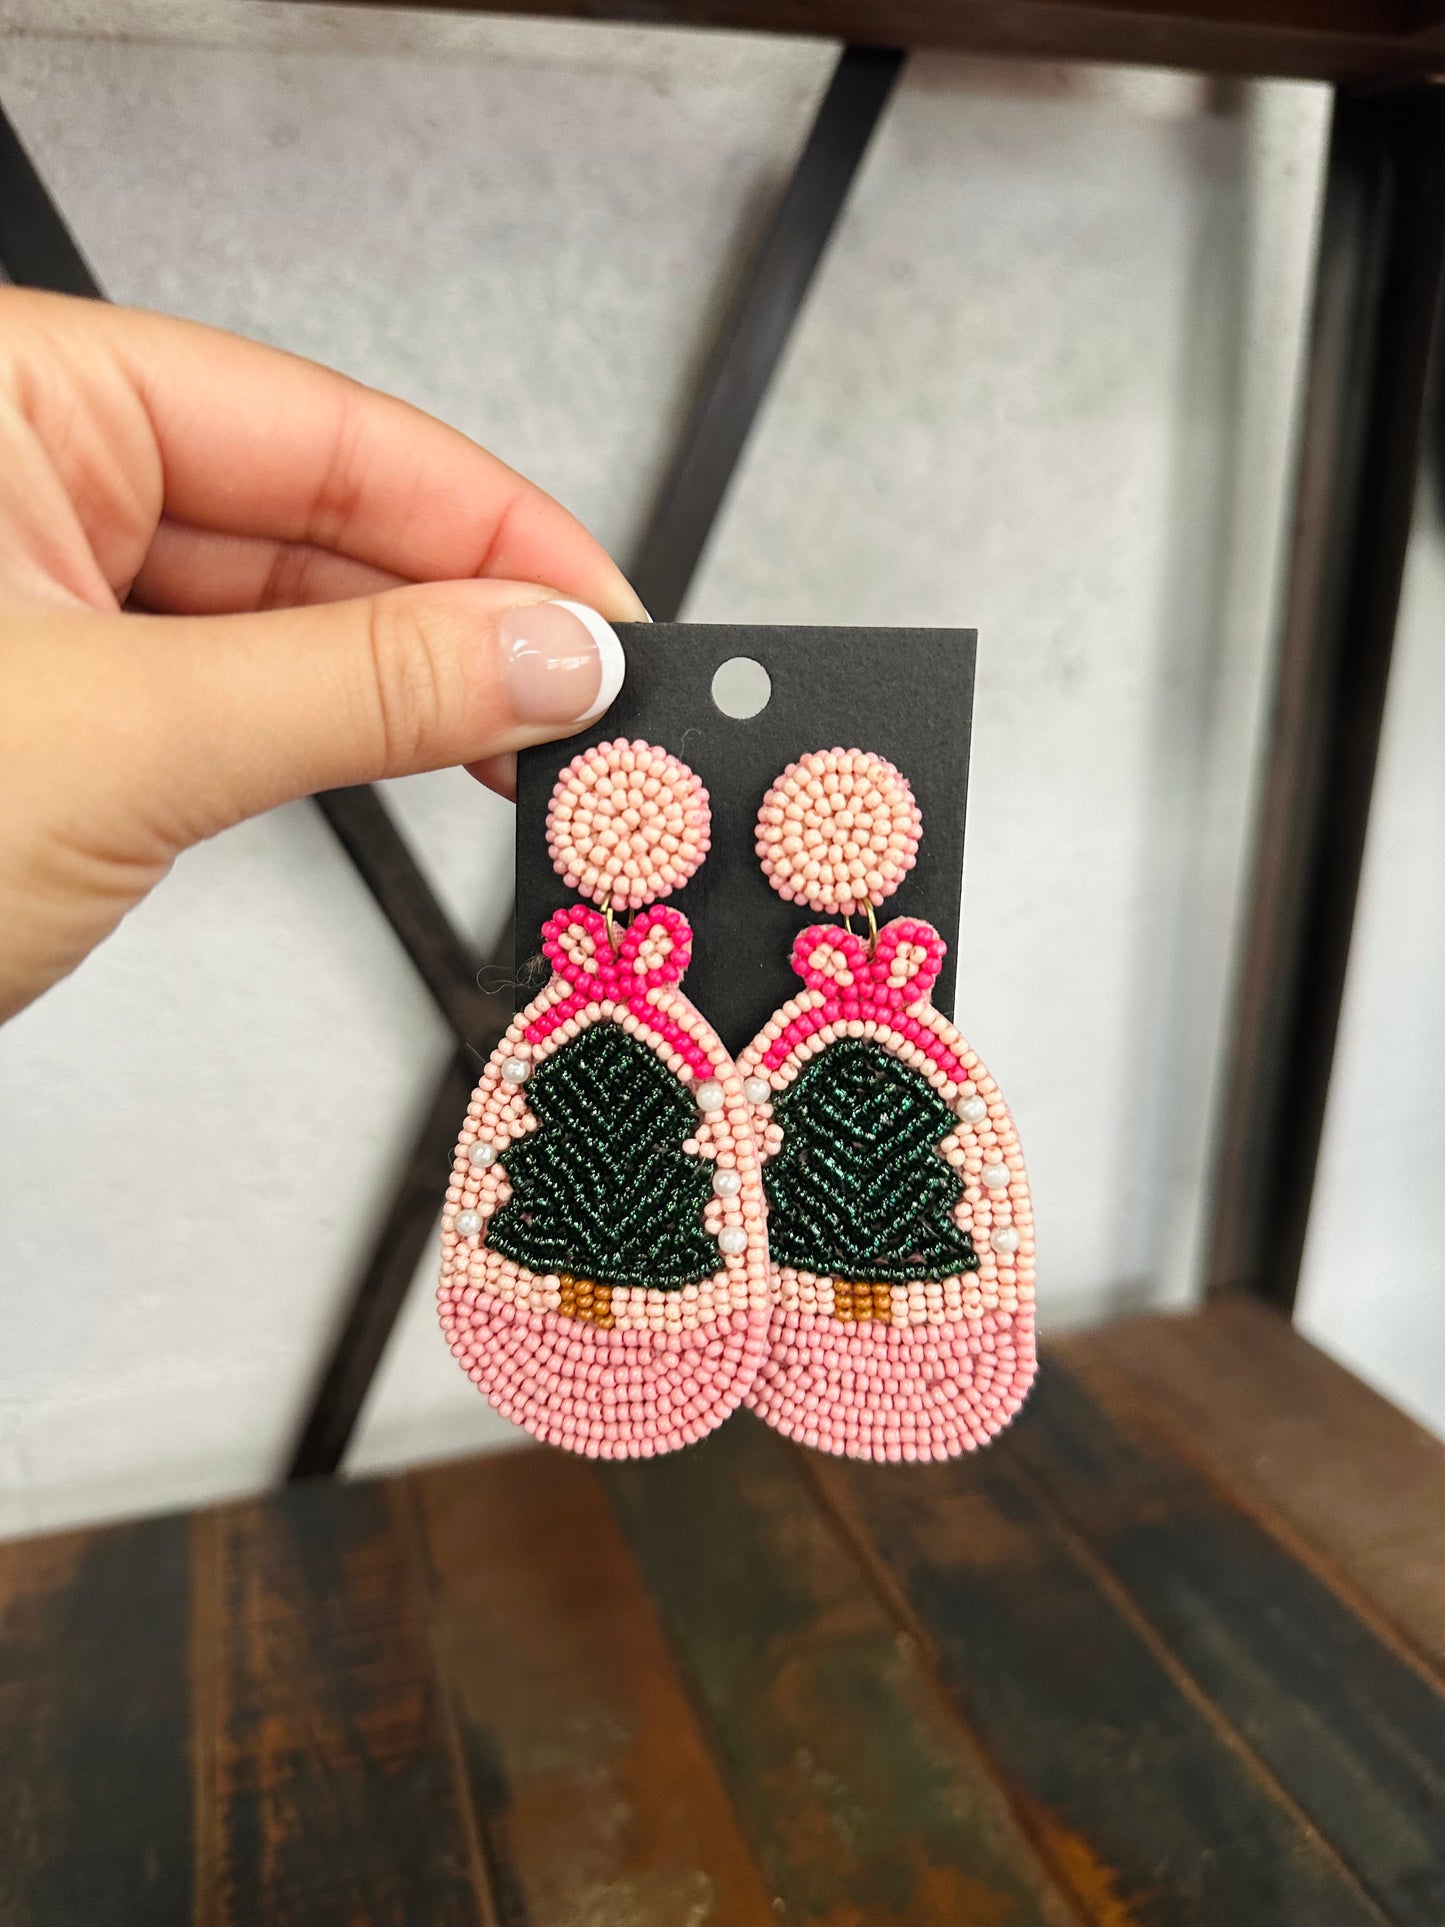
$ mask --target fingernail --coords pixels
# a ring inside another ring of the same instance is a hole
[[[512,610],[502,617],[499,627],[510,682],[512,709],[516,721],[524,726],[583,725],[596,719],[611,705],[622,685],[626,665],[619,639],[603,616],[576,601],[557,599]]]

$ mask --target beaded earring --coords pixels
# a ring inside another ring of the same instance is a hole
[[[765,797],[757,820],[757,851],[769,882],[785,900],[845,918],[845,927],[817,925],[799,933],[791,960],[806,989],[781,1007],[738,1060],[763,1162],[774,1300],[768,1357],[748,1396],[748,1404],[778,1431],[818,1449],[864,1459],[943,1459],[985,1443],[1018,1412],[1035,1371],[1033,1221],[1020,1143],[998,1087],[964,1039],[927,998],[947,951],[932,925],[903,916],[878,929],[874,912],[915,864],[922,818],[906,778],[882,756],[842,749],[810,754],[784,771]],[[853,914],[866,914],[868,938],[853,933]]]
[[[738,1405],[763,1359],[768,1329],[767,1250],[759,1169],[740,1075],[719,1038],[678,987],[691,956],[691,928],[677,909],[654,905],[693,875],[710,846],[710,800],[699,777],[664,749],[618,740],[578,754],[558,778],[547,819],[548,851],[567,887],[592,901],[559,909],[544,926],[544,952],[554,972],[544,990],[516,1016],[477,1084],[458,1143],[442,1221],[441,1324],[455,1356],[496,1408],[540,1439],[598,1458],[650,1457],[700,1439]]]

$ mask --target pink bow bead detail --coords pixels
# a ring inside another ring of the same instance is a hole
[[[577,992],[593,993],[624,1002],[650,988],[681,982],[691,956],[691,930],[684,915],[672,907],[655,906],[636,916],[621,936],[617,951],[613,951],[603,914],[592,907],[579,905],[557,911],[543,929],[543,950],[554,969]]]
[[[909,1009],[926,1000],[946,956],[946,944],[931,924],[901,917],[888,923],[880,932],[872,956],[864,939],[838,926],[814,926],[801,932],[793,944],[792,965],[809,989],[822,994],[823,1004],[801,1012],[771,1044],[763,1059],[764,1068],[776,1069],[806,1038],[841,1021],[868,1019],[883,1024],[923,1049],[955,1080],[966,1078],[967,1070]]]
[[[543,949],[557,976],[567,985],[570,995],[541,1014],[525,1032],[529,1042],[540,1043],[576,1015],[604,1002],[623,1005],[653,1028],[705,1080],[713,1075],[711,1063],[693,1038],[657,1008],[651,993],[679,984],[691,958],[692,933],[685,916],[670,906],[654,906],[637,915],[623,933],[614,953],[603,914],[590,906],[576,905],[555,912],[543,928]]]
[[[871,958],[865,941],[848,930],[816,925],[800,933],[792,948],[793,968],[811,989],[821,991],[845,1005],[879,1013],[901,1010],[927,995],[937,978],[946,954],[946,945],[933,926],[913,918],[898,918],[883,926]]]

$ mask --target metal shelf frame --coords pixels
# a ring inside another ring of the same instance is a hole
[[[1231,1071],[1215,1169],[1210,1289],[1246,1289],[1289,1309],[1297,1284],[1329,1084],[1416,484],[1445,245],[1445,99],[1419,68],[1417,40],[1400,74],[1337,84],[1298,465],[1290,588],[1277,644],[1274,714],[1229,1052]],[[458,1048],[414,1139],[399,1155],[397,1180],[326,1361],[290,1465],[293,1480],[337,1471],[439,1210],[452,1141],[479,1068],[512,1015],[505,998],[480,988],[485,968],[455,929],[378,792],[364,788],[326,792],[314,800],[451,1028]],[[845,46],[808,137],[709,362],[630,576],[657,620],[677,618],[752,427],[905,57],[899,49]],[[0,112],[0,263],[13,282],[102,300],[98,282],[19,138]]]

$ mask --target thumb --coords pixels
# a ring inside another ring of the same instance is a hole
[[[240,819],[316,790],[477,761],[570,733],[599,717],[617,696],[626,667],[617,634],[597,611],[532,585],[470,580],[406,587],[359,600],[251,615],[193,619],[124,617],[126,678],[149,741],[144,780],[155,805],[174,811],[174,841],[189,844]]]

